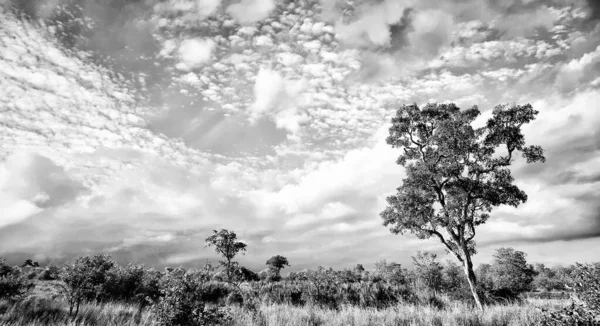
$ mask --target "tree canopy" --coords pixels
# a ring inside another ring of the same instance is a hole
[[[286,266],[290,266],[287,258],[283,256],[279,255],[275,255],[268,260],[266,261],[266,265],[270,268],[274,270],[278,275],[282,269]]]
[[[494,260],[491,267],[493,283],[495,289],[506,289],[516,293],[518,293],[531,290],[533,280],[536,273],[533,267],[527,263],[524,252],[515,250],[512,248],[499,248],[494,255]]]

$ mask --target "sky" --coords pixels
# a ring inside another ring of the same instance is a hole
[[[523,128],[528,143],[544,147],[547,163],[526,165],[518,159],[511,167],[517,183],[530,198],[518,208],[498,207],[478,231],[475,264],[489,262],[496,248],[509,246],[527,253],[529,261],[552,265],[599,260],[600,217],[600,4],[593,0],[301,0],[0,0],[0,256],[17,263],[30,257],[41,262],[62,262],[80,254],[108,253],[121,262],[132,260],[161,268],[167,266],[197,267],[218,257],[203,242],[213,229],[230,228],[249,246],[239,262],[258,271],[273,254],[287,256],[294,271],[320,265],[344,268],[360,263],[368,267],[383,259],[408,265],[418,250],[434,251],[441,259],[449,258],[437,240],[420,240],[410,234],[392,235],[378,215],[386,206],[385,200],[401,183],[405,171],[394,162],[400,153],[385,143],[391,118],[400,105],[452,102],[465,109],[477,105],[482,112],[479,123],[485,122],[496,104],[529,102],[539,113],[537,120]]]

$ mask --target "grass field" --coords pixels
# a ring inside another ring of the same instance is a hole
[[[525,303],[488,306],[482,313],[468,305],[458,302],[446,302],[445,308],[441,309],[429,306],[420,306],[404,304],[382,310],[345,307],[339,310],[331,310],[314,307],[299,307],[287,305],[261,305],[258,311],[252,312],[236,306],[230,307],[232,319],[228,326],[316,326],[320,325],[347,326],[438,325],[474,326],[481,325],[489,326],[536,325],[541,316],[540,308],[554,308],[566,305],[569,300],[549,299],[529,299]],[[82,326],[103,325],[127,326],[138,325],[152,325],[152,314],[147,310],[140,312],[138,308],[132,305],[120,304],[84,304],[75,320],[68,317],[68,307],[59,294],[57,282],[38,282],[30,295],[20,302],[13,305],[5,301],[0,303],[0,325],[24,325],[31,326],[54,325],[78,325]]]

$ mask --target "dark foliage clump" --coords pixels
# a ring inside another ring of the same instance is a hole
[[[201,326],[216,325],[220,325],[230,319],[228,312],[223,306],[209,304],[202,299],[203,294],[207,284],[210,280],[210,268],[205,268],[204,270],[195,272],[182,269],[176,269],[166,275],[161,281],[161,297],[153,309],[154,316],[157,324],[163,326],[181,326],[196,325]]]
[[[7,265],[4,259],[0,259],[0,299],[5,299],[13,301],[21,299],[27,292],[32,289],[33,283],[26,277],[21,274],[18,269]]]

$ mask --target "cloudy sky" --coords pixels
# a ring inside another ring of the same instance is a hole
[[[241,0],[0,0],[0,255],[16,262],[31,257],[41,261],[62,261],[79,254],[107,252],[122,261],[130,259],[157,266],[197,266],[217,256],[202,241],[216,228],[233,229],[250,248],[242,263],[258,270],[272,254],[288,256],[294,269],[322,265],[344,268],[362,262],[367,268],[382,258],[407,264],[417,250],[432,250],[444,256],[441,244],[389,233],[378,214],[403,178],[403,169],[394,164],[398,152],[385,144],[390,118],[400,104],[455,101],[463,109],[477,104],[485,117],[495,105],[508,102],[531,103],[540,113],[536,121],[524,129],[529,143],[543,145],[548,162],[526,166],[518,160],[512,168],[518,184],[529,194],[529,201],[518,208],[498,208],[478,233],[476,263],[489,261],[495,248],[508,245],[528,253],[529,260],[550,264],[597,260],[600,235],[600,6],[595,0],[313,0],[307,1]]]

